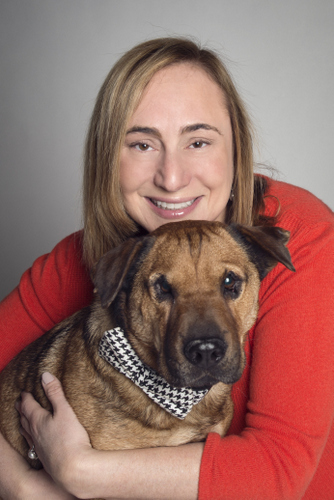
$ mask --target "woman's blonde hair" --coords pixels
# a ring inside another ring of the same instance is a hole
[[[168,65],[186,62],[197,65],[206,71],[222,90],[230,117],[233,134],[234,152],[234,168],[233,197],[227,207],[227,223],[231,222],[252,225],[261,204],[263,189],[256,188],[257,198],[254,202],[254,190],[252,128],[251,123],[243,103],[225,66],[213,51],[204,49],[189,39],[169,37],[155,39],[139,44],[124,54],[110,71],[101,88],[97,98],[86,141],[84,179],[84,228],[83,245],[85,262],[90,267],[108,250],[116,246],[129,237],[143,230],[129,217],[124,208],[119,178],[120,151],[125,138],[127,124],[139,103],[144,90],[155,73]]]

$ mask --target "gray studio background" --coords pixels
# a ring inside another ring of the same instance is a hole
[[[49,251],[63,237],[81,227],[81,203],[80,199],[82,152],[87,125],[98,89],[111,66],[121,54],[135,44],[148,38],[173,34],[190,35],[216,49],[229,60],[229,66],[254,120],[260,137],[260,147],[257,159],[277,168],[282,179],[301,186],[313,192],[333,208],[334,102],[334,1],[328,0],[171,0],[0,0],[0,128],[0,239],[0,300],[17,284],[22,273],[40,255]]]

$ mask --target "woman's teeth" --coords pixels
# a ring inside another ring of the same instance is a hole
[[[188,207],[194,203],[195,199],[194,199],[187,202],[179,203],[168,203],[155,200],[151,200],[157,207],[166,210],[177,210],[184,209]]]

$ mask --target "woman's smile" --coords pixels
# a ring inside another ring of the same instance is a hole
[[[151,198],[147,198],[148,202],[152,205],[152,209],[159,217],[170,220],[175,219],[186,217],[197,205],[200,201],[201,197],[197,197],[192,199],[188,201],[178,202],[170,200],[159,200]]]

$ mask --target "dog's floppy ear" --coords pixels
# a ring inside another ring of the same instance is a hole
[[[106,253],[97,263],[93,272],[93,282],[101,300],[101,304],[103,308],[109,307],[117,295],[129,273],[131,268],[149,251],[153,244],[155,239],[149,236],[137,238],[130,238],[120,245]]]
[[[237,224],[233,224],[227,227],[229,232],[243,247],[247,252],[251,260],[257,267],[261,280],[280,262],[290,270],[295,271],[289,251],[286,246],[289,240],[290,232],[278,227],[273,227],[245,226]]]

